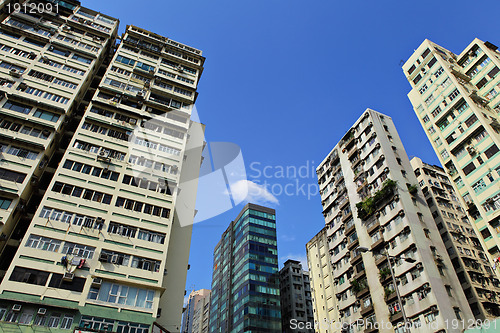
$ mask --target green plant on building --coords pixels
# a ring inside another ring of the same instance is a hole
[[[397,185],[396,181],[389,179],[387,179],[383,184],[381,189],[375,193],[375,194],[356,204],[358,216],[360,219],[365,220],[369,218],[370,216],[374,214],[379,204],[385,199],[392,195]]]
[[[367,287],[367,283],[366,280],[363,280],[359,281],[356,279],[354,279],[350,282],[351,286],[351,290],[356,294]]]
[[[386,287],[384,289],[384,294],[386,299],[390,297],[389,296],[395,291],[391,289],[392,288]]]
[[[418,192],[418,188],[417,185],[413,184],[415,185],[411,185],[407,186],[408,188],[409,193],[414,194],[416,194]]]
[[[390,275],[390,273],[391,273],[389,268],[387,267],[380,269],[379,274],[380,279],[381,281],[385,280],[386,277]]]

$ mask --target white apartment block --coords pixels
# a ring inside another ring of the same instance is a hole
[[[461,332],[452,328],[446,322],[455,319],[470,320],[473,316],[448,255],[437,261],[438,255],[447,252],[421,190],[415,191],[417,181],[403,146],[391,118],[368,108],[322,162],[317,169],[333,271],[335,301],[339,316],[336,320],[345,324],[345,332],[404,332],[403,328],[394,328],[403,321],[404,313],[411,324],[411,332]],[[390,264],[394,272],[396,285],[392,282]],[[385,253],[396,258],[388,261]],[[311,277],[314,286],[316,277],[313,273]],[[398,300],[397,290],[401,296],[401,304]],[[362,249],[371,251],[362,254]]]
[[[414,157],[410,162],[442,238],[446,248],[475,318],[482,321],[495,319],[500,316],[500,282],[492,268],[487,251],[482,245],[467,216],[465,210],[461,205],[449,178],[445,171],[440,167],[425,163],[419,157]]]
[[[500,53],[495,45],[475,38],[460,54],[456,54],[428,40],[424,41],[414,52],[404,65],[403,70],[412,88],[408,95],[415,112],[441,163],[452,180],[454,188],[467,211],[476,232],[481,235],[481,243],[485,245],[491,255],[496,259],[500,254],[499,250],[500,242],[500,154],[498,153],[500,145],[500,125],[498,121],[500,109],[500,74]]]
[[[29,120],[25,125],[59,129],[67,116],[64,107],[68,107],[79,94],[63,92],[74,86],[47,80],[52,76],[80,86],[95,78],[98,83],[90,92],[91,100],[84,101],[77,110],[77,126],[62,146],[60,162],[55,165],[51,179],[0,286],[0,315],[4,319],[0,326],[23,325],[46,327],[53,331],[74,329],[145,333],[155,321],[166,331],[180,332],[181,319],[197,184],[203,146],[203,126],[190,120],[197,94],[196,90],[204,61],[201,51],[134,26],[127,27],[114,54],[107,69],[95,74],[93,70],[102,49],[116,30],[118,21],[77,5],[71,5],[66,16],[56,15],[53,19],[59,23],[47,38],[52,42],[40,48],[33,61],[13,61],[15,57],[1,52],[2,59],[25,69],[20,73],[26,89],[18,90],[20,78],[12,79],[14,100],[22,106],[10,108],[3,105],[2,111],[14,118],[21,116]],[[18,44],[31,48],[23,39],[1,34],[0,38],[13,47]],[[29,159],[25,170],[38,170],[43,157],[40,152],[35,159]],[[44,102],[51,86],[65,100],[50,96],[51,102]],[[97,45],[84,52],[76,48],[92,42]],[[31,34],[32,29],[13,22],[14,27]],[[4,76],[12,75],[12,68],[5,67]],[[54,1],[69,6],[72,1]],[[41,72],[31,79],[31,71]],[[13,159],[5,148],[4,156]],[[49,24],[45,21],[35,26],[40,27]],[[97,35],[99,39],[86,36],[91,33]],[[23,22],[34,20],[23,16]],[[32,103],[33,95],[40,99]]]

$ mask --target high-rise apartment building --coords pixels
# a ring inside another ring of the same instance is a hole
[[[49,163],[50,159],[59,160],[61,155],[57,150],[60,141],[67,141],[65,133],[77,115],[91,83],[113,46],[119,21],[106,15],[94,13],[92,25],[85,23],[85,9],[80,7],[76,1],[61,1],[58,7],[50,3],[42,4],[44,10],[37,14],[29,10],[16,11],[8,1],[4,1],[0,27],[0,152],[1,156],[0,177],[0,277],[4,275],[41,199],[40,190],[46,187],[58,163]]]
[[[424,163],[419,157],[414,157],[410,162],[426,201],[431,211],[455,270],[466,296],[472,311],[477,320],[491,320],[500,316],[500,282],[491,267],[486,250],[482,247],[481,243],[455,193],[447,174],[441,167]],[[439,255],[436,260],[440,261],[443,255]]]
[[[500,53],[492,43],[474,39],[460,54],[456,54],[428,40],[424,41],[414,52],[404,65],[403,70],[412,88],[408,96],[414,108],[415,112],[441,163],[452,180],[455,189],[472,222],[475,229],[481,236],[481,241],[495,258],[499,256],[500,237],[500,188],[499,184],[500,174],[500,126],[499,122],[500,100],[498,93],[500,89]]]
[[[338,317],[337,301],[335,297],[334,282],[331,253],[329,248],[328,235],[327,229],[333,225],[325,227],[309,241],[306,245],[307,258],[309,270],[310,283],[312,295],[313,311],[315,327],[315,332],[322,333],[332,332],[329,324],[338,322]]]
[[[210,301],[210,290],[205,289],[201,289],[192,291],[189,296],[187,305],[183,314],[183,319],[182,324],[181,333],[197,333],[208,332],[209,309]]]
[[[314,319],[312,307],[312,299],[309,276],[308,272],[303,270],[301,262],[296,260],[289,259],[284,263],[284,267],[279,271],[282,324],[283,332],[309,333],[313,333],[314,329],[306,329],[306,325],[310,325],[314,323]]]
[[[6,83],[1,113],[13,123],[21,119],[19,131],[6,126],[3,134],[14,136],[3,149],[2,157],[16,170],[26,170],[27,186],[38,187],[41,200],[33,209],[34,215],[23,214],[29,225],[0,286],[0,319],[5,327],[12,324],[65,330],[77,327],[124,333],[149,331],[153,321],[171,332],[180,331],[183,301],[196,192],[196,184],[203,144],[203,126],[190,120],[198,82],[204,61],[201,51],[134,26],[127,27],[114,53],[109,53],[118,24],[117,20],[83,7],[73,1],[50,1],[59,4],[60,14],[45,13],[33,16],[14,12],[2,22],[0,38],[5,45],[1,50],[0,71]],[[48,164],[52,177],[34,179],[48,157],[52,140],[62,129],[66,132],[56,156]],[[11,193],[5,203],[5,220],[20,199]],[[15,177],[1,183],[6,188],[14,189]],[[110,65],[98,71],[99,66],[105,56]],[[24,51],[11,51],[23,47]]]
[[[406,153],[391,118],[368,108],[317,168],[328,238],[328,244],[332,259],[335,299],[339,314],[338,321],[346,324],[345,331],[352,332],[359,330],[366,332],[394,332],[394,327],[406,319],[413,325],[412,332],[429,332],[429,327],[434,331],[460,332],[448,326],[446,320],[474,318],[448,256],[442,256],[442,263],[435,260],[439,254],[445,254],[446,250],[421,190],[414,191],[414,186],[417,182]],[[310,279],[316,279],[313,273]]]
[[[218,332],[271,332],[276,333],[281,332],[281,318],[278,267],[276,228],[275,210],[249,203],[243,209],[222,235],[214,251],[214,260],[210,311],[209,332],[213,333]]]

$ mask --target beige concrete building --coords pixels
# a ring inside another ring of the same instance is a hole
[[[57,149],[61,140],[65,141],[69,138],[64,134],[75,119],[79,109],[97,72],[113,46],[118,26],[118,21],[105,15],[96,13],[92,25],[86,24],[84,19],[87,9],[81,7],[75,2],[68,2],[68,7],[61,6],[55,15],[56,8],[47,4],[43,13],[37,14],[5,8],[1,15],[0,32],[0,159],[0,276],[3,277],[42,197],[39,191],[46,188],[62,155]]]
[[[26,143],[23,149],[35,146],[20,137],[3,149],[3,158],[18,169],[37,172],[52,139],[60,129],[65,131],[58,158],[53,163],[53,178],[41,179],[39,187],[43,196],[30,219],[30,223],[0,287],[0,315],[6,328],[11,324],[24,329],[47,327],[52,331],[80,328],[123,332],[148,332],[154,321],[170,332],[180,331],[181,318],[197,183],[203,145],[203,126],[190,120],[198,81],[203,69],[204,58],[201,51],[134,26],[128,26],[114,54],[108,52],[118,21],[69,1],[58,1],[65,5],[64,14],[55,15],[52,20],[12,15],[2,23],[0,38],[11,47],[35,48],[33,61],[19,59],[2,49],[0,71],[13,85],[4,97],[2,112],[14,119],[22,116],[24,127],[50,130],[47,143],[41,137],[32,140],[48,147],[39,147],[38,154],[27,152],[10,157],[11,145]],[[11,196],[12,202],[5,204],[4,221],[9,219],[17,199]],[[109,66],[97,72],[99,59],[109,55]],[[86,93],[80,87],[93,83],[86,95],[88,99],[79,105],[75,101]],[[30,173],[21,184],[37,184]],[[41,44],[33,47],[27,36]],[[4,186],[14,189],[11,181]]]
[[[426,200],[429,206],[446,248],[475,318],[482,320],[491,320],[500,316],[500,282],[492,269],[487,252],[482,246],[478,236],[472,227],[465,210],[461,205],[457,196],[446,173],[441,167],[424,163],[419,157],[414,157],[410,162]],[[439,257],[435,260],[441,261]]]
[[[408,95],[417,116],[441,162],[453,182],[453,186],[468,214],[476,232],[481,235],[480,241],[485,244],[490,254],[496,258],[500,255],[499,249],[500,241],[499,235],[500,229],[500,154],[498,153],[500,145],[500,126],[499,122],[500,100],[498,93],[500,89],[500,53],[492,43],[474,39],[464,50],[456,54],[428,40],[424,41],[414,52],[404,65],[403,70],[412,88]]]
[[[338,314],[335,298],[333,272],[328,244],[327,227],[325,227],[307,243],[306,247],[313,307],[314,326],[316,332],[325,333],[331,330],[324,325],[319,324],[326,323],[338,322]]]
[[[181,333],[208,333],[210,298],[211,293],[210,290],[204,289],[199,289],[201,290],[192,291],[189,296],[188,303],[184,312]]]
[[[414,191],[417,181],[403,146],[391,118],[368,108],[322,162],[317,169],[333,271],[335,301],[339,314],[338,321],[344,323],[346,332],[404,332],[403,328],[394,328],[406,318],[411,326],[411,332],[462,332],[453,328],[446,323],[453,319],[466,320],[474,318],[449,258],[443,255],[441,263],[435,260],[439,254],[447,252],[421,190]],[[314,286],[316,276],[311,274]],[[390,276],[394,272],[395,280]]]

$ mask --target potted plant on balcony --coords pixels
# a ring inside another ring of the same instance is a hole
[[[389,268],[385,267],[385,268],[380,269],[379,274],[380,280],[382,281],[386,279],[390,274],[391,273]]]

